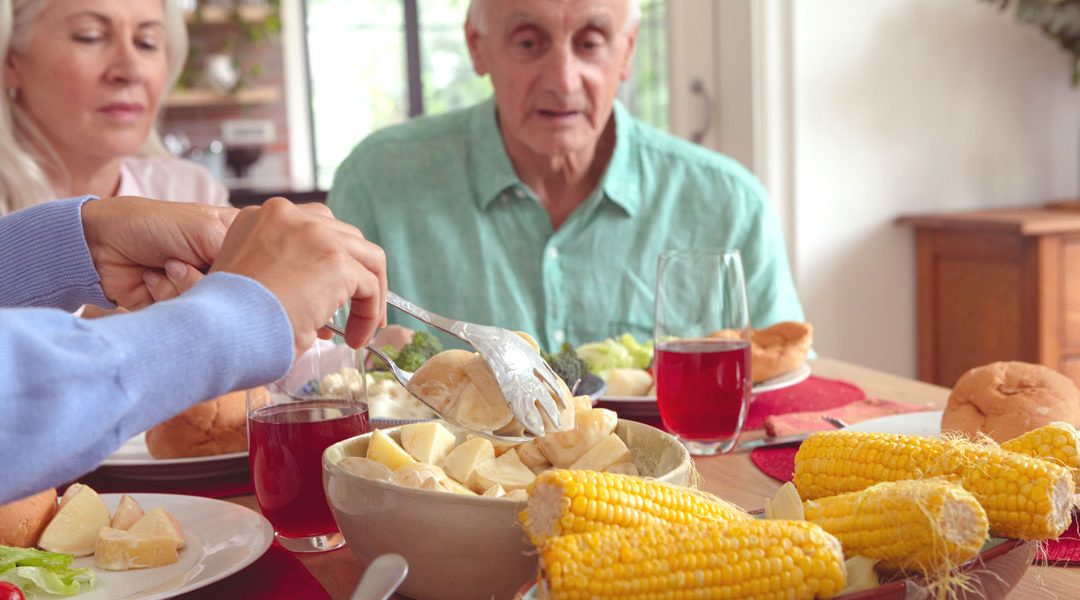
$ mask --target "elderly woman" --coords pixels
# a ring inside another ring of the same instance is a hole
[[[5,57],[3,77],[4,94],[0,94],[0,215],[53,198],[90,194],[106,197],[126,195],[227,205],[227,190],[199,165],[169,156],[153,128],[163,97],[176,81],[187,55],[187,36],[182,13],[173,0],[0,0],[0,45]]]

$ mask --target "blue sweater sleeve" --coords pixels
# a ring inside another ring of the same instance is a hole
[[[111,307],[100,286],[100,280],[86,245],[81,216],[81,207],[86,201],[93,200],[93,195],[78,198],[49,202],[18,211],[0,219],[0,306],[44,306],[60,308],[71,311],[83,304]]]
[[[0,503],[69,481],[91,470],[130,437],[196,403],[232,390],[247,388],[280,378],[289,370],[293,355],[293,337],[288,317],[278,300],[264,287],[252,279],[228,273],[211,274],[184,295],[132,313],[85,321],[59,310],[31,308],[0,309],[0,448],[4,448],[4,464],[0,471]]]

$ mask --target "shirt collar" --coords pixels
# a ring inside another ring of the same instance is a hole
[[[485,209],[509,187],[523,186],[507,154],[498,126],[494,98],[489,99],[473,108],[469,121],[470,150],[472,158],[470,169],[475,188],[475,201],[481,210]],[[636,144],[634,120],[621,102],[615,101],[612,114],[615,120],[616,141],[612,156],[600,184],[605,196],[633,217],[641,203],[640,188],[640,174],[633,167],[633,148]]]
[[[470,167],[476,204],[482,211],[508,188],[522,184],[507,154],[497,123],[494,98],[490,98],[477,106],[471,111],[469,122],[470,150],[472,159]]]

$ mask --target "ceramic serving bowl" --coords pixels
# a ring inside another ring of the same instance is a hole
[[[534,550],[517,522],[525,502],[454,494],[409,488],[353,475],[338,467],[337,463],[347,456],[365,456],[371,434],[365,434],[331,445],[323,454],[323,478],[328,502],[348,546],[364,566],[383,553],[396,553],[405,557],[409,565],[408,576],[400,588],[401,593],[418,600],[475,600],[481,598],[512,598],[524,580],[535,577],[538,568]],[[627,445],[641,475],[684,486],[690,480],[691,460],[686,450],[672,435],[637,422],[619,421],[615,431]],[[381,430],[400,442],[400,428]]]

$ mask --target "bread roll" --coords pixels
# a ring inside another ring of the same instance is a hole
[[[149,429],[145,435],[147,448],[152,457],[160,459],[182,458],[215,455],[247,451],[245,391],[236,391],[193,406],[172,418]],[[259,403],[265,402],[265,388],[257,388],[252,392],[258,395]]]
[[[756,330],[751,333],[751,370],[752,382],[756,384],[796,369],[805,362],[812,344],[812,324],[804,322],[785,321],[777,323],[763,329]],[[712,332],[708,336],[721,339],[736,340],[742,339],[740,332],[735,330],[720,330]]]
[[[19,547],[34,547],[42,531],[55,514],[57,507],[57,495],[55,489],[51,488],[37,494],[18,500],[0,506],[0,545]]]
[[[1046,366],[1021,362],[996,362],[968,370],[955,384],[942,417],[942,430],[959,432],[971,437],[981,432],[999,442],[1003,442],[1054,421],[1064,421],[1080,427],[1080,390],[1071,379]]]
[[[788,321],[777,323],[771,326],[754,331],[751,338],[751,369],[752,379],[755,384],[796,369],[805,362],[812,343],[812,327],[810,323]]]

